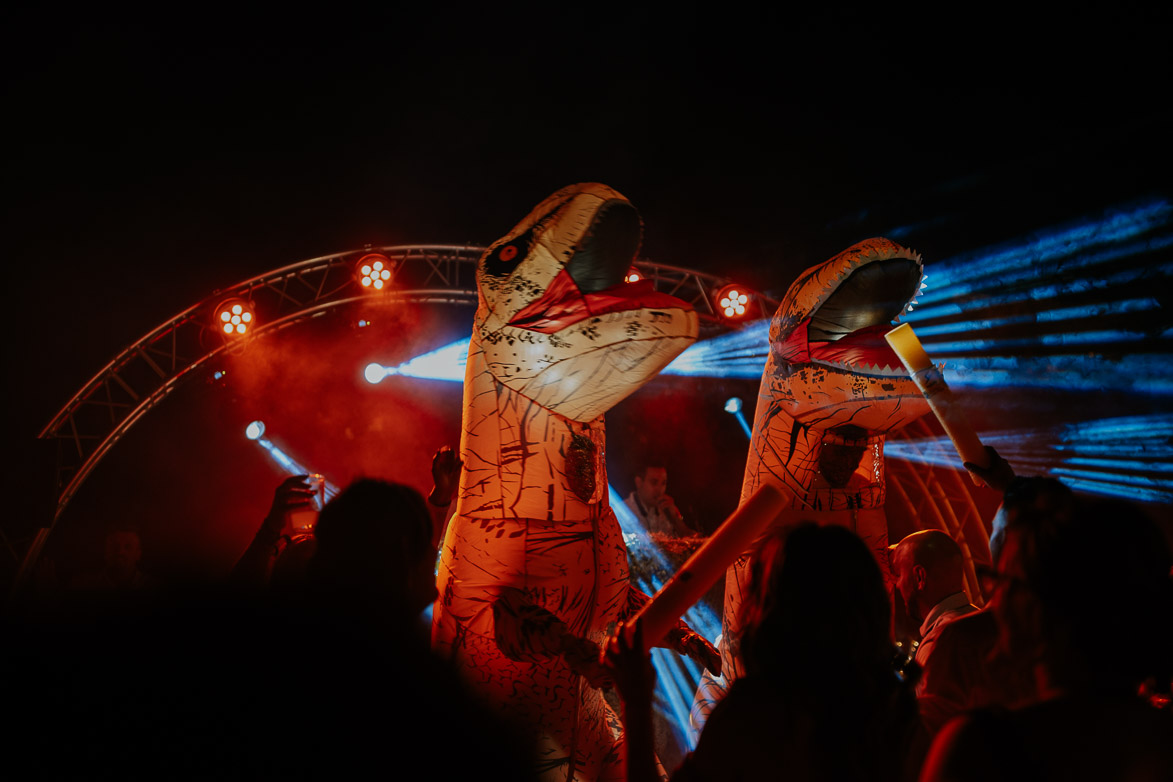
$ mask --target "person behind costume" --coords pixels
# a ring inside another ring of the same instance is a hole
[[[964,588],[963,558],[960,548],[950,536],[939,530],[922,530],[907,536],[892,547],[892,569],[896,579],[896,594],[902,602],[909,617],[919,624],[919,643],[914,659],[919,666],[924,667],[942,630],[952,621],[978,610],[969,600]]]
[[[915,768],[908,755],[919,728],[911,683],[903,681],[895,671],[896,650],[889,636],[889,600],[881,573],[871,552],[859,537],[843,527],[806,524],[770,535],[750,563],[750,598],[743,606],[741,645],[746,671],[712,713],[701,734],[697,748],[672,776],[673,780],[746,780],[788,778],[807,780],[893,780],[908,778]],[[652,671],[638,644],[627,646],[621,629],[607,649],[625,705],[629,782],[644,782],[655,778],[648,748]]]
[[[955,619],[940,630],[931,656],[925,660],[917,691],[923,721],[930,735],[935,735],[948,720],[966,710],[989,705],[1012,706],[1032,699],[1035,694],[1033,674],[1017,661],[993,655],[998,636],[998,624],[988,603],[983,610]],[[1011,477],[1005,481],[979,472],[979,477],[1004,492],[1003,500],[994,517],[990,540],[991,555],[996,563],[1001,552],[1008,524],[1039,522],[1058,525],[1070,519],[1074,509],[1074,497],[1071,491],[1058,479],[1039,477]],[[1005,463],[990,449],[996,465]],[[1010,471],[1007,465],[999,470],[1003,475]]]
[[[667,494],[668,472],[665,467],[652,464],[648,464],[641,468],[634,477],[635,489],[625,500],[625,504],[641,522],[648,532],[673,537],[687,537],[695,534],[685,521],[673,498]]]
[[[969,712],[946,725],[933,744],[921,778],[927,782],[942,780],[1167,780],[1173,768],[1173,714],[1156,709],[1138,695],[1138,686],[1150,676],[1168,682],[1173,662],[1173,582],[1170,571],[1173,557],[1157,526],[1126,502],[1104,500],[1081,507],[1073,521],[1056,523],[1056,517],[1031,518],[1029,510],[1008,525],[998,563],[997,586],[990,602],[1000,628],[996,653],[1030,662],[1038,692],[1034,702],[1013,710],[992,707]]]

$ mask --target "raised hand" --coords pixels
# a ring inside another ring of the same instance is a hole
[[[984,468],[978,466],[972,463],[964,463],[965,468],[969,471],[975,483],[988,487],[1000,492],[1004,493],[1011,482],[1015,478],[1015,474],[1010,464],[998,454],[992,446],[986,445],[985,449],[989,458],[989,466]]]
[[[308,475],[291,476],[278,485],[274,493],[274,498],[262,527],[262,531],[279,534],[285,525],[290,512],[306,508],[312,503],[315,492],[308,484]]]

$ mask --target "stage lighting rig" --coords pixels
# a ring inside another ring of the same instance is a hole
[[[743,286],[736,284],[730,284],[719,289],[714,298],[716,304],[714,308],[719,316],[729,321],[739,321],[747,315],[751,301],[754,295]]]
[[[245,336],[250,329],[254,328],[256,322],[253,308],[250,302],[240,298],[230,298],[221,303],[215,310],[214,328],[227,337],[239,338]]]
[[[356,276],[364,289],[372,291],[381,291],[391,282],[393,263],[387,256],[380,253],[368,253],[360,258],[356,264]]]
[[[625,282],[630,283],[634,283],[643,279],[643,275],[634,267],[631,267],[625,278]]]

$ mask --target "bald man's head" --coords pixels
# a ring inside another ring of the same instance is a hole
[[[947,534],[938,530],[923,530],[909,535],[890,548],[892,569],[896,579],[896,587],[911,617],[922,622],[928,613],[941,600],[964,589],[964,582],[962,554],[958,544]]]

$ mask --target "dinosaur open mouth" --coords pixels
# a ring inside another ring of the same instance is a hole
[[[879,375],[906,375],[901,362],[883,337],[892,328],[891,323],[913,300],[919,289],[922,278],[920,264],[904,257],[869,262],[855,269],[837,285],[810,317],[800,323],[774,347],[778,358],[791,364],[818,363]]]
[[[599,208],[590,227],[578,244],[573,255],[540,298],[521,310],[509,321],[508,325],[545,333],[554,333],[587,318],[612,312],[649,308],[692,309],[682,301],[654,290],[650,279],[627,284],[624,280],[639,247],[641,230],[638,215],[631,204],[613,199]]]
[[[613,312],[640,309],[678,309],[691,310],[690,306],[675,297],[655,291],[651,280],[642,280],[633,283],[621,282],[617,285],[592,293],[582,293],[567,270],[563,269],[551,284],[544,295],[519,312],[509,321],[508,325],[544,333],[555,333],[587,318]]]
[[[585,294],[601,292],[622,283],[639,249],[642,231],[638,214],[632,204],[619,200],[610,200],[601,205],[593,217],[590,228],[577,243],[572,256],[565,265],[565,269],[579,290]]]

